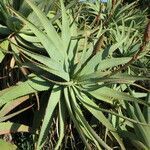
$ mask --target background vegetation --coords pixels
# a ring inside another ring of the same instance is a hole
[[[134,2],[130,1],[114,0],[108,0],[106,4],[98,0],[81,2],[74,0],[70,1],[42,0],[1,0],[0,3],[0,99],[0,136],[1,134],[0,147],[7,149],[37,150],[44,149],[105,149],[109,150],[116,149],[135,149],[146,150],[150,149],[150,80],[150,52],[150,35],[149,8],[147,3],[143,1]]]

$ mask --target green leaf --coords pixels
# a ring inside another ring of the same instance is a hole
[[[110,150],[112,149],[100,138],[101,137],[97,135],[97,134],[92,128],[86,120],[83,114],[79,105],[77,104],[75,94],[73,91],[73,90],[70,89],[71,96],[73,109],[76,110],[75,112],[83,123],[82,126],[85,126],[83,127],[87,130],[86,133],[87,131],[86,135],[87,134],[89,133],[92,139],[91,140],[96,141],[102,146],[107,149]],[[95,140],[93,140],[94,137]]]
[[[0,122],[3,122],[17,115],[18,115],[23,112],[31,108],[33,105],[31,105],[25,108],[22,108],[22,109],[16,112],[12,113],[9,114],[3,117],[0,117]]]
[[[52,43],[51,38],[50,40],[47,34],[46,34],[37,27],[32,23],[29,21],[24,17],[13,9],[11,7],[10,9],[11,11],[16,14],[17,17],[25,24],[26,24],[37,37],[44,47],[49,55],[49,56],[53,58],[59,62],[62,62],[63,65],[64,60],[63,56],[62,58],[63,55],[57,51],[55,46],[53,42]]]
[[[0,135],[13,133],[18,132],[28,132],[32,131],[33,132],[33,130],[30,130],[32,129],[28,126],[16,123],[8,122],[2,122],[4,123],[0,123]]]
[[[97,70],[98,71],[99,70],[103,70],[114,67],[120,65],[122,65],[130,61],[131,59],[131,57],[123,57],[121,58],[112,58],[108,59],[110,58],[100,61],[102,62],[98,65]]]
[[[90,59],[80,72],[79,75],[79,76],[86,75],[92,73],[96,71],[97,67],[100,63],[102,58],[102,52],[98,52],[97,54]]]
[[[133,83],[133,86],[135,81],[144,80],[148,80],[146,81],[150,80],[150,78],[142,76],[134,76],[126,74],[120,73],[122,74],[116,74],[110,77],[107,77],[107,76],[109,72],[110,71],[105,71],[107,72],[95,72],[95,75],[94,73],[89,75],[89,78],[88,75],[81,77],[80,77],[79,81],[82,85],[83,83],[86,84],[93,84],[91,83],[95,84],[93,83],[100,85],[100,84],[105,82],[106,83],[125,83],[130,84],[132,85]],[[135,85],[137,85],[136,83]]]
[[[65,72],[63,68],[62,64],[56,61],[52,58],[46,57],[48,56],[44,56],[40,54],[32,52],[22,48],[21,50],[24,54],[28,55],[25,57],[27,57],[27,59],[29,59],[32,63],[40,68],[49,72],[66,80],[70,80],[69,79],[68,73]],[[13,49],[13,50],[18,51],[19,51],[20,47],[17,47],[17,45],[13,43],[11,45]],[[37,60],[39,62],[36,62]],[[27,56],[28,56],[29,56],[28,58]],[[36,61],[34,61],[35,59]],[[44,65],[41,65],[42,64]],[[32,67],[31,68],[32,70]]]
[[[87,91],[88,93],[94,97],[99,100],[101,100],[105,102],[111,103],[111,104],[117,100],[118,102],[122,103],[123,99],[125,101],[130,101],[142,104],[146,106],[150,106],[150,103],[148,103],[144,101],[129,95],[123,92],[120,92],[110,88],[106,87],[102,87],[96,90]]]
[[[5,40],[1,42],[0,45],[0,63],[1,63],[5,56],[4,50],[6,53],[8,50],[9,43],[8,40]]]
[[[132,124],[134,125],[134,129],[137,136],[140,141],[144,143],[147,147],[150,147],[150,143],[149,139],[150,133],[149,131],[150,127],[145,126],[138,124]],[[140,120],[143,120],[143,115],[141,119],[141,117],[142,113],[141,112],[140,116],[137,116],[139,113],[138,114],[139,108],[131,106],[130,104],[126,104],[128,111],[129,115],[135,120],[139,121],[138,117],[139,119],[140,117]],[[145,121],[144,122],[145,124]]]
[[[146,107],[145,105],[143,112],[144,111],[143,113],[148,124],[150,124],[150,107]],[[150,103],[150,93],[148,93],[146,99],[147,102]]]
[[[30,35],[23,33],[19,33],[19,36],[28,42],[35,43],[36,43],[40,42],[38,38],[34,35]]]
[[[53,26],[44,13],[35,5],[31,2],[32,1],[27,0],[26,1],[32,8],[37,15],[37,16],[42,24],[46,32],[48,37],[52,42],[57,49],[62,55],[63,57],[65,53],[63,45],[61,40],[58,34]]]
[[[61,99],[59,102],[59,129],[58,127],[59,131],[58,129],[59,137],[59,138],[56,144],[55,149],[56,150],[58,150],[62,143],[65,133],[65,124],[66,112],[66,108],[64,99]]]
[[[61,87],[57,86],[54,86],[50,96],[49,99],[46,110],[45,111],[44,119],[42,125],[40,132],[40,133],[37,144],[37,149],[41,149],[43,145],[44,144],[48,134],[48,132],[45,132],[51,127],[51,123],[53,115],[55,108],[60,100],[61,94]]]
[[[77,130],[79,134],[80,132],[80,136],[85,145],[88,150],[90,150],[91,149],[89,144],[88,143],[86,138],[76,118],[77,117],[75,117],[70,103],[69,96],[68,88],[65,88],[64,91],[65,100],[67,109],[68,109],[69,114],[72,120],[75,125],[75,126]]]
[[[111,124],[109,121],[99,109],[97,105],[84,94],[82,93],[80,93],[76,91],[76,95],[77,94],[79,98],[81,103],[82,103],[85,108],[88,108],[86,109],[90,111],[88,112],[91,112],[95,118],[96,118],[109,130],[116,139],[120,145],[122,149],[126,149],[125,148],[121,139],[118,134],[116,130]]]
[[[0,145],[1,149],[6,150],[17,150],[18,149],[16,145],[12,144],[1,139],[0,140]]]
[[[1,106],[9,102],[18,98],[29,94],[34,93],[38,91],[44,91],[49,89],[51,85],[51,84],[44,80],[32,74],[32,75],[29,76],[30,80],[26,80],[28,81],[18,83],[18,85],[10,87],[1,91],[0,92],[0,106]]]
[[[62,38],[61,36],[65,49],[66,53],[71,39],[71,34],[70,29],[69,25],[70,27],[69,17],[67,15],[64,4],[63,0],[60,0],[61,7],[62,17],[62,34],[61,32],[62,36],[61,34]]]
[[[4,35],[8,35],[11,34],[10,28],[9,30],[7,27],[0,24],[0,34]]]
[[[0,50],[0,63],[1,63],[5,56],[3,52]]]
[[[27,96],[24,96],[17,99],[13,101],[9,102],[5,105],[4,106],[0,111],[0,117],[2,117],[9,113],[9,112],[15,108],[19,105],[23,103],[25,101],[29,99],[29,98],[28,94]]]

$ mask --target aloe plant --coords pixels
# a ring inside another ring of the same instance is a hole
[[[149,109],[150,103],[143,100],[133,95],[129,95],[125,90],[120,90],[125,84],[134,86],[138,86],[134,81],[143,80],[149,80],[149,77],[137,76],[131,75],[128,70],[124,72],[120,71],[115,73],[116,68],[126,64],[132,59],[133,54],[138,51],[141,43],[140,38],[136,33],[131,36],[130,32],[133,25],[132,21],[129,26],[126,26],[123,20],[121,25],[114,23],[115,27],[107,30],[103,22],[97,26],[97,30],[92,41],[86,31],[81,35],[82,32],[78,31],[78,23],[70,12],[70,11],[66,9],[62,0],[60,0],[61,10],[61,17],[52,22],[40,8],[41,7],[28,0],[26,0],[26,6],[32,8],[34,16],[38,20],[38,24],[35,24],[34,20],[28,18],[18,11],[11,7],[9,7],[9,11],[22,23],[22,29],[19,31],[18,36],[13,36],[9,37],[9,43],[12,50],[12,54],[16,61],[16,65],[27,70],[25,74],[25,79],[14,86],[5,89],[0,92],[0,106],[3,107],[1,111],[3,118],[7,114],[6,110],[10,110],[10,104],[16,104],[16,106],[23,101],[27,100],[28,95],[40,93],[46,90],[49,96],[47,104],[45,98],[39,101],[41,105],[46,102],[46,106],[40,105],[40,110],[35,113],[33,128],[36,130],[35,135],[36,149],[42,149],[45,143],[53,122],[53,118],[56,118],[57,141],[54,145],[53,149],[59,149],[65,137],[66,124],[68,123],[68,118],[70,118],[87,149],[91,149],[93,147],[100,149],[104,148],[109,150],[113,149],[113,146],[109,145],[111,139],[117,142],[121,149],[126,149],[117,128],[105,114],[105,113],[112,114],[133,124],[137,121],[137,126],[140,128],[143,122],[142,120],[138,120],[132,115],[133,104],[142,106]],[[89,121],[92,117],[105,127],[105,135],[101,135],[95,131],[90,121]],[[109,30],[109,32],[111,39],[108,43],[103,45],[103,49],[101,46],[97,46],[99,43],[99,37],[105,34],[107,35]],[[129,112],[126,103],[131,109],[130,117],[119,113],[122,109]],[[86,112],[90,114],[91,118],[87,120]],[[116,51],[122,54],[122,57],[118,57]],[[110,110],[106,109],[103,104],[108,105]],[[131,51],[130,55],[124,55],[124,50],[126,54]],[[128,44],[129,39],[135,41]],[[27,45],[30,41],[32,45]],[[27,33],[21,32],[25,30]],[[143,125],[147,125],[145,121]],[[43,111],[41,107],[45,108]],[[7,118],[12,117],[8,115]]]
[[[149,149],[149,127],[150,129],[149,120],[149,108],[147,107],[140,108],[140,105],[136,103],[133,104],[127,103],[126,102],[125,106],[127,109],[125,116],[126,115],[135,120],[135,122],[132,122],[132,123],[127,120],[120,119],[120,120],[115,116],[111,117],[113,121],[113,123],[117,125],[116,121],[117,122],[119,120],[120,124],[121,125],[116,128],[118,128],[118,132],[126,139],[130,139],[130,146],[127,147],[131,148],[131,142],[136,148],[137,149]],[[145,98],[146,101],[149,101],[149,94],[139,93],[133,92],[128,86],[129,93],[137,97],[141,96]],[[120,114],[124,114],[124,112],[120,112]]]

